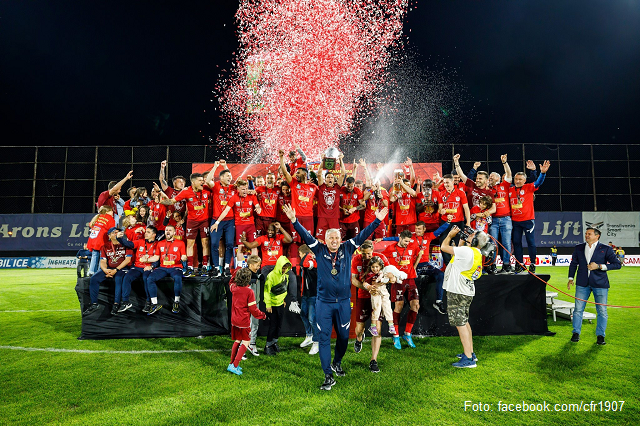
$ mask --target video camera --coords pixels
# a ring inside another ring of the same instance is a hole
[[[486,244],[482,247],[478,247],[478,240],[476,234],[471,241],[471,247],[476,247],[480,250],[481,254],[487,258],[493,258],[495,251],[495,245],[488,240]],[[477,232],[483,232],[481,231],[477,231],[467,225],[465,228],[461,229],[458,234],[462,240],[467,241],[469,237]]]

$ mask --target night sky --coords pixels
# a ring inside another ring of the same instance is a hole
[[[5,1],[0,4],[0,110],[4,145],[105,145],[203,144],[221,128],[212,95],[222,69],[228,69],[237,45],[234,16],[236,1],[183,2],[109,1],[80,2],[52,1]],[[564,1],[530,0],[474,1],[424,0],[415,2],[406,19],[405,33],[408,43],[430,69],[456,70],[451,76],[466,89],[468,114],[459,118],[467,122],[466,142],[623,143],[640,142],[640,121],[637,116],[640,103],[640,0]]]

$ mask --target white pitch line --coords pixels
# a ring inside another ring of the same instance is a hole
[[[40,312],[80,312],[80,310],[76,309],[70,309],[50,310],[43,309],[41,310],[6,310],[0,311],[0,313],[21,313]]]
[[[0,349],[39,352],[77,353],[84,354],[162,354],[185,353],[219,352],[222,350],[212,349],[208,349],[178,350],[137,350],[129,351],[107,350],[92,350],[72,349],[50,348],[37,348],[13,346],[0,346]]]

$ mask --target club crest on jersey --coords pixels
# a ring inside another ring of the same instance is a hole
[[[300,183],[299,185],[298,183],[296,186],[297,189],[300,189],[301,187]]]
[[[354,194],[353,197],[355,199],[357,199],[357,194]]]
[[[208,195],[207,193],[204,193],[203,196],[204,199],[206,199]]]
[[[193,198],[189,198],[189,200],[188,198],[189,202],[193,202]]]
[[[219,192],[220,194],[224,194],[224,190],[222,189],[220,189]]]
[[[522,194],[523,196],[525,192],[522,188],[520,191],[521,196]]]
[[[174,247],[173,250],[175,252],[179,251],[178,250],[178,247]]]
[[[160,247],[160,251],[163,252],[164,252],[165,247]]]
[[[239,206],[242,204],[240,202],[236,202],[236,206],[240,207]]]
[[[456,201],[460,201],[460,197],[456,197]]]
[[[335,192],[325,192],[323,193],[325,202],[327,206],[333,206],[333,205],[335,201]]]
[[[408,254],[411,255],[412,255],[412,250],[408,250]]]

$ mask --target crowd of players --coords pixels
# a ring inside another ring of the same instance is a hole
[[[90,252],[91,304],[85,311],[85,315],[98,309],[97,297],[100,283],[111,276],[116,281],[116,295],[112,313],[117,314],[132,308],[129,297],[132,281],[143,279],[147,302],[143,311],[150,316],[162,308],[157,299],[157,281],[168,276],[174,279],[173,312],[180,312],[180,294],[183,276],[231,274],[233,270],[246,266],[249,255],[259,256],[263,275],[271,272],[281,256],[286,256],[295,268],[306,254],[302,243],[283,207],[291,205],[300,224],[319,240],[324,241],[328,230],[339,229],[343,240],[353,238],[376,219],[376,213],[388,206],[389,214],[370,237],[374,242],[389,241],[384,249],[374,253],[374,244],[365,244],[353,260],[352,283],[358,287],[358,336],[362,335],[371,307],[365,303],[370,296],[365,280],[368,262],[374,257],[407,275],[402,284],[392,285],[390,297],[394,303],[395,347],[400,347],[400,333],[411,347],[411,330],[419,308],[418,292],[414,281],[417,275],[433,275],[438,285],[436,309],[445,314],[442,298],[443,271],[451,257],[444,251],[440,260],[438,244],[454,226],[488,232],[502,247],[492,258],[485,261],[485,274],[524,273],[522,237],[526,238],[530,257],[535,259],[534,218],[534,194],[543,182],[550,163],[546,160],[539,171],[531,160],[526,162],[526,171],[513,175],[505,154],[501,156],[503,173],[481,171],[479,161],[465,174],[459,165],[460,155],[453,156],[454,172],[440,176],[417,176],[409,157],[397,170],[389,170],[381,162],[370,168],[361,158],[349,171],[340,155],[336,169],[312,173],[307,167],[305,154],[299,149],[288,153],[279,150],[280,163],[277,173],[269,172],[262,176],[233,176],[224,160],[217,160],[208,174],[192,173],[188,180],[176,175],[169,186],[166,176],[167,162],[160,164],[159,184],[153,183],[152,189],[130,187],[126,203],[120,196],[123,186],[133,177],[133,171],[119,182],[111,182],[97,201],[98,213],[92,221],[87,248]],[[405,331],[400,331],[398,317],[406,298],[410,308]],[[500,270],[495,266],[498,254],[503,262]],[[511,250],[518,262],[511,267]],[[528,271],[535,273],[535,265],[532,261]]]

